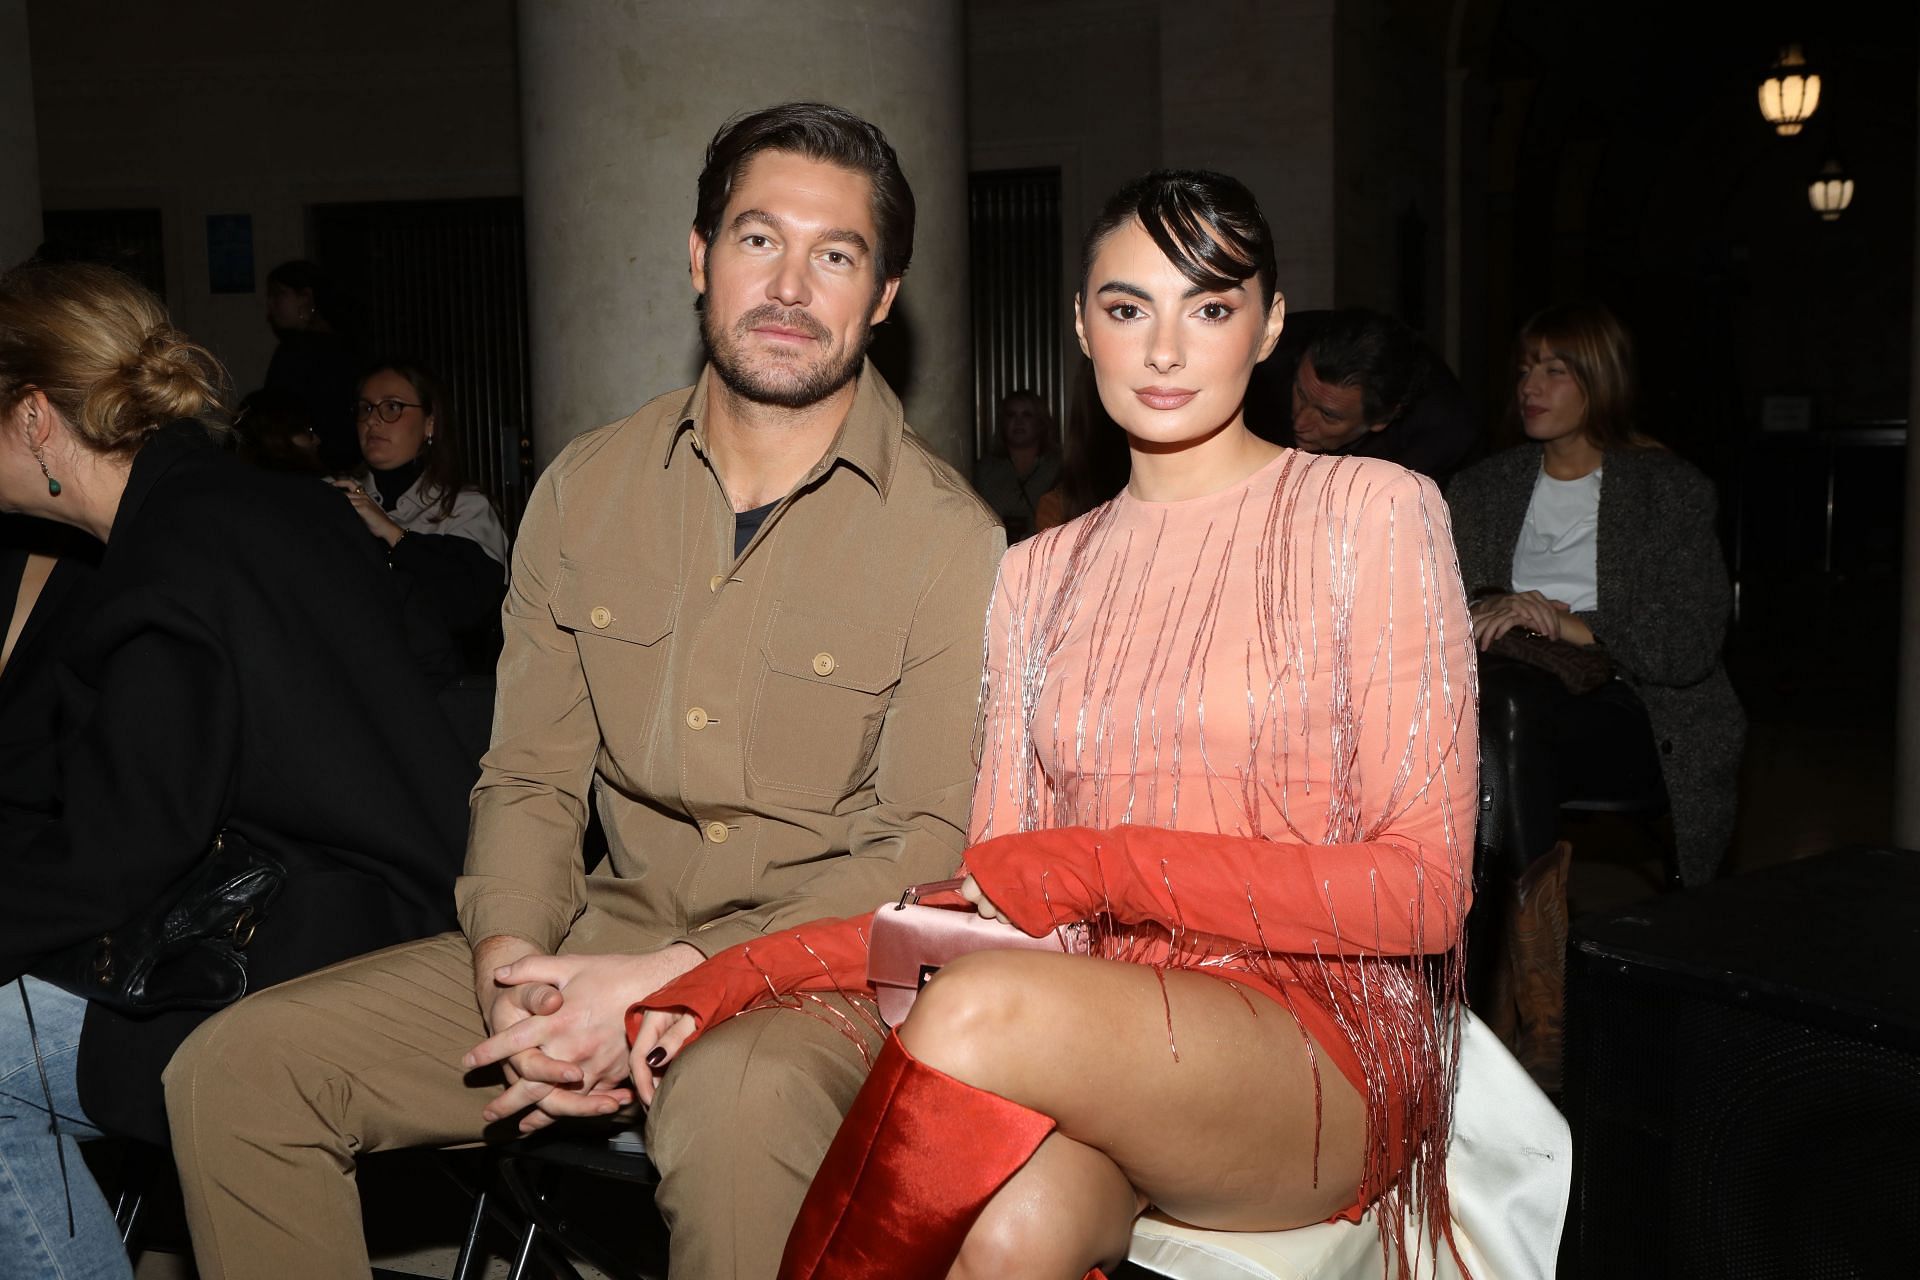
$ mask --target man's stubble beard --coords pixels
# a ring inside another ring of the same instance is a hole
[[[749,363],[744,351],[744,331],[766,320],[779,320],[809,332],[826,333],[823,327],[802,309],[783,309],[769,303],[748,312],[735,321],[734,332],[723,332],[703,296],[698,301],[701,334],[707,358],[725,385],[738,396],[755,403],[789,409],[803,409],[822,402],[857,377],[873,337],[873,325],[863,323],[841,360],[825,359],[810,366],[797,364],[788,367],[789,376],[775,381]]]

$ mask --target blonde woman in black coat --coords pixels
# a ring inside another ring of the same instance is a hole
[[[169,325],[162,305],[135,282],[102,267],[30,264],[0,277],[0,509],[70,524],[106,544],[98,573],[54,656],[61,696],[57,786],[40,806],[9,805],[0,836],[0,1094],[0,1267],[10,1276],[130,1276],[111,1216],[71,1140],[98,1131],[166,1142],[160,1075],[180,1042],[210,1011],[178,1009],[135,1018],[33,976],[72,978],[58,958],[166,902],[223,831],[282,863],[286,882],[243,954],[253,990],[366,951],[453,927],[452,884],[463,858],[466,793],[475,773],[440,711],[423,660],[452,658],[445,630],[392,597],[399,586],[346,504],[319,481],[262,473],[224,454],[201,419],[215,410],[221,374],[211,356]]]
[[[1463,577],[1472,596],[1475,636],[1482,650],[1482,721],[1488,736],[1509,746],[1484,767],[1503,769],[1507,804],[1493,819],[1508,876],[1542,882],[1522,908],[1564,916],[1564,848],[1556,843],[1557,807],[1571,798],[1616,798],[1667,790],[1682,879],[1693,885],[1712,878],[1731,836],[1745,719],[1720,659],[1732,597],[1716,529],[1714,486],[1700,471],[1636,430],[1631,343],[1614,315],[1596,303],[1543,310],[1521,330],[1514,410],[1528,441],[1459,473],[1447,489]],[[1551,673],[1485,653],[1515,628],[1606,654],[1616,677],[1592,692],[1574,695]],[[1521,973],[1523,1050],[1526,1046],[1528,974]]]

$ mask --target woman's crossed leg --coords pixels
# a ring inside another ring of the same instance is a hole
[[[1179,1220],[1221,1230],[1276,1230],[1322,1221],[1352,1204],[1360,1181],[1365,1137],[1365,1102],[1323,1050],[1313,1050],[1289,1011],[1257,991],[1178,969],[1163,976],[1143,965],[1040,952],[977,952],[951,964],[924,990],[899,1035],[906,1049],[928,1066],[1053,1118],[1059,1128],[994,1197],[970,1232],[952,1273],[956,1277],[1077,1277],[1093,1265],[1110,1265],[1124,1255],[1134,1218],[1148,1201]]]

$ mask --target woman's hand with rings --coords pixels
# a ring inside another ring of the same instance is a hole
[[[378,501],[373,498],[357,483],[351,479],[329,478],[328,482],[345,494],[353,509],[374,536],[381,538],[390,548],[397,544],[406,531],[387,514]]]
[[[1471,608],[1474,636],[1478,648],[1484,651],[1501,636],[1517,627],[1557,640],[1561,638],[1561,620],[1567,608],[1564,603],[1551,600],[1537,590],[1488,596],[1475,603]]]

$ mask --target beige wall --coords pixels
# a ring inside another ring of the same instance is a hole
[[[1399,300],[1398,218],[1411,204],[1428,223],[1425,287],[1429,326],[1439,324],[1444,260],[1444,12],[1419,0],[1153,0],[972,0],[968,7],[970,149],[974,169],[1057,166],[1061,169],[1067,273],[1076,268],[1080,233],[1113,188],[1155,166],[1212,167],[1235,175],[1250,185],[1273,226],[1281,287],[1295,309],[1361,304],[1395,311]]]
[[[973,170],[1059,166],[1062,172],[1062,209],[1069,275],[1076,269],[1080,236],[1108,193],[1159,163],[1161,126],[1159,0],[970,0],[968,14],[968,126]]]
[[[1163,158],[1169,166],[1218,168],[1243,180],[1258,198],[1274,234],[1279,287],[1295,310],[1332,306],[1335,298],[1334,0],[1162,0]]]
[[[263,320],[264,295],[210,295],[206,277],[205,217],[213,213],[252,214],[257,281],[275,262],[307,253],[304,211],[310,203],[517,194],[523,185],[513,0],[335,0],[305,7],[212,0],[141,6],[105,0],[25,0],[33,31],[33,85],[44,204],[57,208],[159,207],[164,217],[169,301],[179,321],[228,359],[242,391],[259,383],[273,344]],[[1127,179],[1159,164],[1217,166],[1244,178],[1260,197],[1276,232],[1282,286],[1294,306],[1394,305],[1394,216],[1411,199],[1432,210],[1431,269],[1438,273],[1443,231],[1437,194],[1442,107],[1437,50],[1432,53],[1433,94],[1406,90],[1403,68],[1426,54],[1410,0],[1103,0],[970,0],[966,3],[967,159],[971,169],[1059,166],[1063,183],[1063,312],[1070,301],[1081,233],[1106,195]],[[739,104],[760,103],[767,93],[743,85]]]
[[[25,0],[0,0],[0,174],[6,175],[0,186],[0,271],[29,255],[38,242],[40,209],[29,36]]]
[[[968,6],[967,114],[972,171],[1056,167],[1061,171],[1062,277],[1059,283],[1063,369],[1072,371],[1081,357],[1071,324],[1071,299],[1076,289],[1082,235],[1108,195],[1127,181],[1159,165],[1161,128],[1159,0],[971,0]]]
[[[1334,274],[1337,305],[1370,307],[1401,316],[1438,340],[1443,333],[1445,232],[1446,81],[1444,77],[1445,9],[1426,0],[1342,0],[1337,7],[1334,66],[1335,241]],[[1410,213],[1425,227],[1417,261],[1403,261],[1402,222]],[[1420,293],[1423,314],[1412,314],[1402,306],[1403,273]]]
[[[319,202],[511,195],[520,190],[512,4],[509,0],[335,0],[307,5],[225,2],[133,4],[107,0],[29,0],[43,203],[50,208],[158,207],[163,217],[169,302],[177,321],[228,360],[240,391],[259,385],[274,343],[264,321],[264,276],[274,264],[306,253],[304,208]],[[247,213],[253,217],[256,294],[212,296],[208,291],[205,217],[217,213]]]

